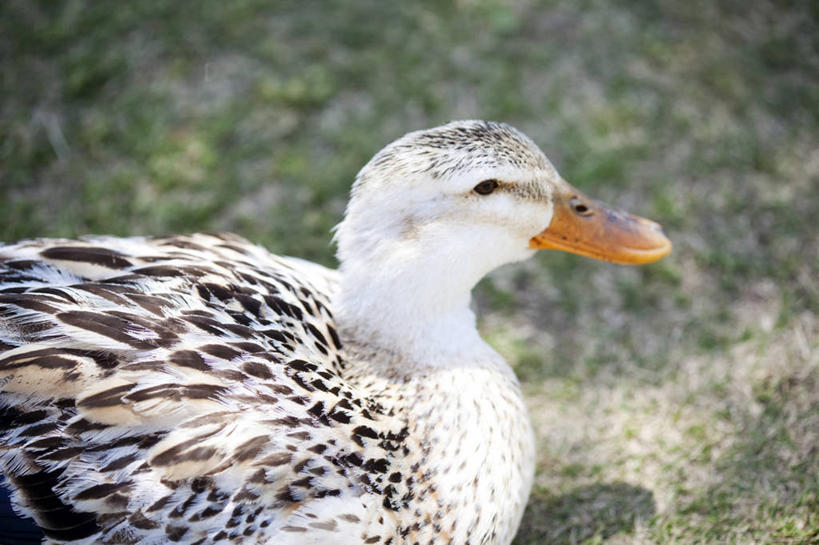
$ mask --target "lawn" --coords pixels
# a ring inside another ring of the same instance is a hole
[[[819,541],[819,78],[819,4],[811,1],[480,1],[404,3],[234,0],[122,2],[5,0],[0,6],[0,240],[93,233],[136,234],[231,230],[276,251],[334,265],[328,230],[340,220],[355,171],[380,147],[405,132],[465,117],[509,121],[538,142],[568,182],[605,201],[661,222],[676,246],[672,256],[643,269],[622,267],[551,252],[492,274],[475,291],[482,333],[517,368],[538,434],[537,480],[516,544],[803,543]]]

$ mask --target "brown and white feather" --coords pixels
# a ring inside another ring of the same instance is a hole
[[[38,240],[0,248],[0,376],[2,412],[2,472],[16,488],[15,499],[22,512],[32,516],[55,543],[81,538],[88,543],[170,541],[187,543],[252,542],[282,530],[290,513],[314,499],[369,492],[383,494],[398,439],[407,435],[403,429],[385,430],[384,409],[338,375],[345,365],[326,299],[336,280],[331,271],[301,260],[275,257],[233,235],[197,235],[154,239],[89,238],[82,241]],[[49,498],[25,482],[39,477],[53,491]]]

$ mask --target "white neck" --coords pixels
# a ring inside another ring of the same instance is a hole
[[[378,347],[399,353],[411,361],[433,363],[439,358],[430,356],[460,351],[470,344],[477,346],[483,344],[475,328],[475,316],[469,308],[471,286],[465,288],[437,275],[380,274],[376,271],[354,273],[342,267],[342,279],[336,302],[335,316],[343,335],[361,344]],[[429,290],[429,284],[438,283],[441,290]]]
[[[425,240],[415,240],[407,244],[382,244],[372,249],[373,255],[352,255],[344,259],[340,268],[341,282],[334,304],[334,314],[344,337],[363,345],[375,346],[398,353],[407,361],[426,366],[433,366],[457,356],[484,354],[491,350],[480,337],[476,329],[474,313],[469,308],[472,287],[488,272],[502,263],[528,256],[527,251],[516,251],[514,257],[503,251],[487,252],[474,251],[441,241],[468,239],[456,236],[448,238],[432,236]],[[483,238],[489,244],[493,243],[491,233]],[[380,263],[377,268],[370,263]]]

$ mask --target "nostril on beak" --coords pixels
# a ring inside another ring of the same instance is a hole
[[[590,216],[593,212],[585,203],[575,196],[570,199],[570,206],[573,212],[581,216]]]

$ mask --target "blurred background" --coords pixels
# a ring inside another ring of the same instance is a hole
[[[335,266],[328,230],[340,220],[354,174],[379,148],[406,132],[466,117],[509,122],[537,141],[567,181],[594,197],[663,223],[676,247],[672,256],[650,267],[627,268],[551,252],[496,272],[475,290],[483,335],[511,361],[520,377],[539,437],[537,482],[516,543],[805,543],[819,539],[819,227],[819,3],[812,1],[471,1],[406,3],[231,0],[122,2],[5,0],[0,5],[0,240],[105,233],[125,235],[232,230],[275,251]]]

